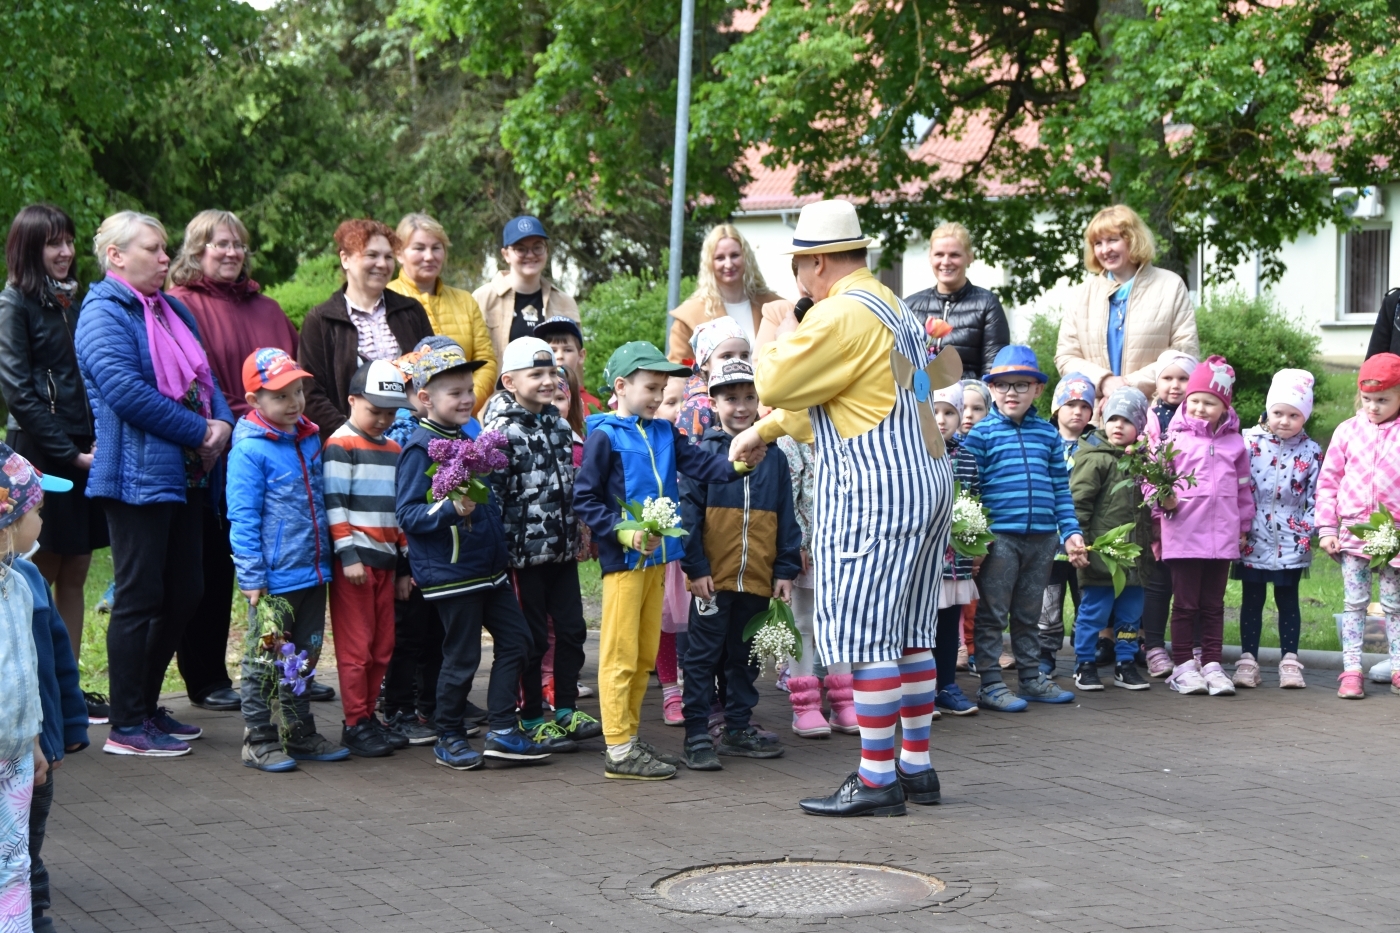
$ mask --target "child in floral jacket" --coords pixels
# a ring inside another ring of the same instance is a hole
[[[1281,653],[1280,686],[1287,689],[1306,687],[1297,655],[1301,622],[1298,585],[1304,571],[1311,564],[1316,485],[1321,463],[1321,449],[1302,429],[1312,411],[1314,377],[1306,371],[1285,368],[1274,376],[1267,398],[1265,423],[1243,432],[1250,461],[1255,513],[1235,576],[1243,583],[1240,623],[1242,653],[1233,676],[1235,686],[1254,688],[1261,683],[1257,659],[1267,587],[1272,583],[1277,610]]]

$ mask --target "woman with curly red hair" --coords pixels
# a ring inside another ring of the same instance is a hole
[[[305,415],[318,425],[323,442],[348,419],[349,384],[353,374],[365,360],[393,360],[411,351],[419,340],[433,333],[428,316],[419,301],[386,289],[395,270],[395,252],[402,246],[395,232],[385,224],[368,218],[343,221],[334,234],[346,283],[325,302],[309,311],[303,324],[297,362],[314,376],[308,385]]]

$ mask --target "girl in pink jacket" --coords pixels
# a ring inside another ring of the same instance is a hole
[[[1196,485],[1180,490],[1153,513],[1161,516],[1161,554],[1171,571],[1174,602],[1171,620],[1173,673],[1167,684],[1182,694],[1233,695],[1235,687],[1220,665],[1224,622],[1224,598],[1232,560],[1238,560],[1254,514],[1249,455],[1239,431],[1239,419],[1231,405],[1235,373],[1223,357],[1211,356],[1194,369],[1188,382],[1185,402],[1173,417],[1163,438],[1174,443],[1177,453],[1175,468],[1181,476],[1195,475]],[[1194,658],[1193,646],[1200,640],[1201,659]]]
[[[1339,698],[1358,699],[1364,697],[1361,658],[1365,615],[1372,591],[1370,556],[1363,552],[1363,542],[1350,532],[1349,526],[1365,522],[1383,502],[1393,513],[1400,513],[1400,421],[1400,356],[1384,352],[1368,359],[1359,371],[1358,382],[1362,400],[1361,412],[1336,428],[1317,482],[1316,517],[1320,548],[1342,563],[1344,594],[1342,637],[1344,670],[1340,676]],[[1381,604],[1384,612],[1392,667],[1392,692],[1400,694],[1400,557],[1379,569]]]

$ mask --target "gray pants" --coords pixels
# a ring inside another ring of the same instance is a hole
[[[280,689],[280,701],[289,729],[301,724],[304,735],[316,732],[307,695],[295,696],[289,687],[275,687],[272,677],[263,666],[254,667],[245,660],[241,663],[241,686],[242,711],[247,728],[254,729],[271,724],[270,698],[274,689]],[[326,585],[320,585],[276,595],[290,603],[291,611],[281,622],[282,630],[298,651],[308,650],[308,659],[313,669],[320,656],[324,635],[327,595]],[[249,608],[249,622],[253,625],[253,609]]]
[[[1044,594],[1058,542],[1055,533],[1027,535],[998,533],[978,576],[979,600],[974,621],[974,642],[978,673],[984,686],[1002,681],[1002,674],[998,662],[1002,649],[1002,637],[1009,619],[1012,651],[1021,680],[1034,679],[1039,673],[1039,628]]]

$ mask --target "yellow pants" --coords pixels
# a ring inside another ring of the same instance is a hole
[[[622,744],[637,734],[649,673],[654,666],[659,645],[664,590],[665,565],[608,573],[602,577],[603,598],[599,653],[599,700],[605,739],[608,745]]]

